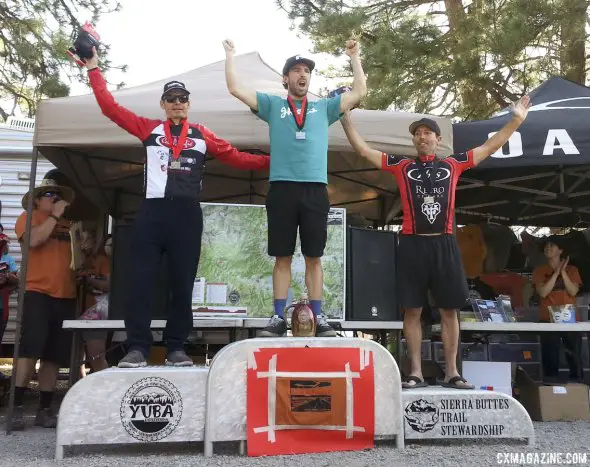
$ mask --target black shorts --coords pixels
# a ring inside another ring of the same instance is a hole
[[[268,228],[268,255],[278,257],[292,256],[295,250],[298,227],[300,236],[302,255],[310,257],[322,257],[327,239],[327,222],[330,205],[326,185],[322,183],[282,182],[272,182],[267,196],[266,205]]]
[[[62,326],[64,320],[75,319],[76,311],[76,299],[68,299],[56,298],[37,292],[27,291],[24,295],[23,316],[22,320],[19,357],[26,358],[39,359],[57,364],[61,367],[69,367],[69,359],[72,342],[72,331],[64,330]]]
[[[464,306],[468,297],[468,286],[455,236],[448,234],[435,236],[399,235],[399,241],[397,267],[399,304],[403,308],[419,308],[428,304],[429,291],[436,307],[444,309],[459,309]]]

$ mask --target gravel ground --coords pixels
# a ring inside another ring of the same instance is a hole
[[[537,442],[535,446],[530,448],[523,443],[506,441],[501,443],[484,440],[461,442],[407,443],[405,450],[399,451],[391,444],[381,444],[371,450],[356,452],[340,452],[308,455],[255,458],[239,457],[236,444],[216,445],[216,456],[204,459],[202,443],[186,444],[139,445],[133,446],[78,447],[66,448],[65,460],[59,462],[54,460],[56,430],[32,427],[23,432],[14,432],[10,435],[0,434],[0,466],[83,466],[87,467],[104,466],[146,467],[151,466],[192,466],[196,465],[233,467],[264,466],[273,467],[277,466],[322,467],[341,466],[345,467],[378,466],[476,466],[499,465],[497,454],[503,452],[564,452],[585,452],[590,462],[590,422],[556,422],[552,423],[535,423]]]

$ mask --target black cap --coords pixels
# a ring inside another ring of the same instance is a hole
[[[433,131],[439,136],[442,134],[438,125],[434,120],[427,118],[423,118],[419,120],[412,123],[409,128],[410,133],[413,135],[418,127],[423,126],[427,127]]]
[[[539,245],[541,250],[543,250],[547,243],[550,243],[555,245],[564,252],[566,249],[566,242],[564,237],[566,236],[562,235],[549,235],[551,236],[546,236],[542,238],[542,240]]]
[[[167,83],[164,86],[162,97],[166,95],[171,91],[175,90],[179,90],[183,92],[187,95],[191,94],[190,93],[186,88],[184,84],[184,83],[177,81],[171,81]]]
[[[297,55],[292,57],[288,58],[283,68],[283,76],[287,75],[292,67],[297,64],[302,63],[308,66],[311,73],[315,67],[315,62],[310,59],[305,58],[300,55]]]

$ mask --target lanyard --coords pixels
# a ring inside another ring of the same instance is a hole
[[[173,138],[171,134],[170,126],[170,122],[168,119],[164,124],[165,135],[171,149],[174,160],[177,160],[184,146],[185,142],[187,138],[189,125],[187,120],[184,120],[180,135],[177,140],[175,145]]]
[[[428,177],[427,169],[422,161],[418,160],[417,163],[418,169],[421,175],[421,179],[427,186],[427,190],[428,194],[433,194],[433,191],[436,180],[437,174],[437,170],[438,162],[435,158],[432,163],[432,167],[430,169],[430,173]]]
[[[287,98],[289,107],[294,117],[297,126],[300,131],[302,130],[305,123],[306,116],[307,112],[307,97],[304,97],[302,101],[300,114],[297,113],[297,109],[293,100],[290,95]]]

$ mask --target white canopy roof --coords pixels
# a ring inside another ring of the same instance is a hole
[[[89,95],[44,100],[39,103],[35,128],[34,145],[98,206],[118,216],[134,212],[142,196],[144,150],[139,140],[127,133],[102,115],[93,95]],[[253,115],[245,105],[229,94],[225,85],[224,62],[220,61],[173,77],[143,85],[113,92],[115,99],[122,105],[139,115],[154,118],[163,118],[163,112],[159,105],[163,84],[173,79],[183,81],[191,92],[190,120],[202,124],[240,149],[269,152],[268,125]],[[357,212],[370,219],[379,220],[385,215],[384,210],[395,198],[395,182],[392,176],[375,170],[351,149],[340,124],[336,123],[330,127],[329,160],[329,191],[332,204],[347,207],[349,213]],[[268,174],[260,172],[242,172],[212,160],[207,163],[201,200],[210,201],[262,204],[266,193]],[[354,110],[352,119],[358,130],[372,147],[401,155],[415,155],[408,127],[411,122],[425,115],[378,111]],[[243,83],[256,90],[285,96],[280,74],[263,62],[257,52],[235,57],[236,72]],[[450,155],[452,146],[452,129],[450,120],[432,117],[439,122],[443,138],[440,155]]]

